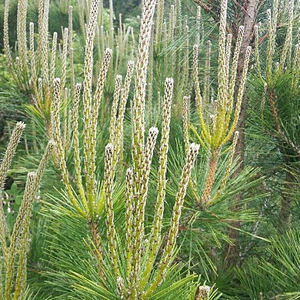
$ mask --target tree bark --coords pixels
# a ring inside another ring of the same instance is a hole
[[[239,26],[244,25],[244,38],[241,47],[241,51],[238,64],[236,84],[238,86],[240,82],[244,65],[244,59],[247,47],[253,44],[252,41],[254,33],[254,27],[257,15],[264,1],[265,0],[254,0],[242,1],[234,0],[235,8],[235,20],[227,27],[227,31],[233,34],[233,41],[237,37]],[[239,131],[239,139],[236,148],[235,156],[239,158],[239,166],[233,176],[238,176],[244,168],[245,136],[246,115],[247,109],[247,98],[244,92],[239,119],[236,130]],[[239,260],[239,231],[231,228],[229,230],[229,236],[233,242],[233,246],[229,245],[227,249],[227,254],[225,260],[225,264],[229,266],[236,265]],[[217,21],[216,17],[218,9],[218,6],[212,6],[212,1],[204,2],[201,0],[193,0],[199,5],[208,13],[212,15],[213,19]],[[242,196],[240,193],[234,200],[232,207],[233,212],[238,210],[238,204]],[[237,221],[230,224],[234,227],[238,229],[240,228],[240,221]]]
[[[241,79],[244,63],[244,58],[247,47],[251,45],[254,33],[254,27],[257,14],[257,9],[259,5],[260,0],[248,0],[245,8],[243,21],[244,31],[244,36],[241,48],[241,53],[239,59],[237,74],[237,83],[239,83]],[[235,155],[239,160],[239,166],[233,175],[235,177],[239,175],[242,171],[244,167],[245,141],[245,128],[246,124],[247,104],[247,97],[245,93],[244,93],[239,119],[236,130],[239,131],[239,139],[236,146],[236,150]],[[234,244],[232,245],[228,245],[227,253],[225,261],[226,265],[231,266],[237,265],[239,261],[240,254],[239,245],[239,231],[233,228],[230,228],[228,233],[230,238]],[[238,204],[240,201],[242,196],[240,193],[234,200],[235,202],[232,207],[233,212],[238,210]],[[239,220],[235,222],[231,225],[239,230],[241,224]]]

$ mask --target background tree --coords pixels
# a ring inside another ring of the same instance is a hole
[[[244,25],[244,34],[241,46],[241,52],[238,63],[236,82],[241,82],[242,71],[243,69],[246,51],[247,47],[253,46],[254,27],[256,23],[257,17],[264,3],[264,0],[251,0],[247,1],[234,1],[229,4],[229,10],[227,32],[232,34],[234,44],[237,39],[239,27]],[[244,92],[238,123],[236,129],[239,133],[239,137],[237,142],[235,155],[239,160],[239,166],[236,170],[234,176],[236,176],[241,173],[244,167],[245,145],[245,132],[247,108],[247,97]],[[228,265],[234,265],[238,262],[239,252],[239,243],[238,239],[239,235],[239,231],[232,228],[229,231],[229,235],[234,243],[234,246],[229,245],[227,253],[226,261]],[[219,2],[210,1],[194,0],[214,21],[218,23],[220,22],[219,11]],[[233,222],[233,227],[239,229],[241,223],[237,222]],[[234,200],[238,203],[240,200],[241,195]],[[237,207],[234,203],[232,207],[234,211]]]
[[[140,10],[141,0],[129,0],[125,1],[114,1],[113,6],[114,4],[114,10],[118,15],[115,16],[115,21],[118,22],[119,18],[119,14],[121,14],[123,19],[124,20],[129,17],[140,15]],[[109,0],[104,0],[103,3],[104,7],[109,8]]]

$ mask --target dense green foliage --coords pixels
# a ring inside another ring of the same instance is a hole
[[[0,199],[4,217],[0,220],[3,232],[0,243],[0,272],[7,270],[0,277],[0,299],[15,299],[21,289],[22,300],[69,299],[162,299],[206,300],[229,299],[300,299],[299,285],[300,249],[300,191],[300,54],[298,26],[300,9],[292,0],[254,1],[258,7],[249,48],[245,47],[243,37],[248,33],[238,26],[245,18],[247,4],[222,0],[215,5],[208,1],[188,0],[158,1],[155,9],[153,0],[90,1],[11,1],[7,22],[8,34],[5,38],[4,2],[0,4],[1,43],[0,68],[0,132],[1,150],[5,150],[16,121],[25,121],[26,128],[10,169],[3,175],[7,176]],[[54,140],[56,145],[39,186],[34,189],[34,202],[25,209],[27,173],[36,170],[49,139]],[[12,259],[13,272],[5,261],[10,244],[17,249]],[[240,123],[245,124],[240,135],[246,134],[241,146],[239,137]],[[27,225],[24,230],[13,229],[23,222]],[[147,6],[146,14],[142,16],[141,2]],[[14,230],[19,236],[14,240],[10,236]],[[246,102],[246,116],[242,113]],[[46,14],[49,5],[49,22]],[[17,3],[24,9],[18,10]]]

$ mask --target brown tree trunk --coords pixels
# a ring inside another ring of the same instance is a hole
[[[244,26],[244,36],[241,48],[241,52],[238,65],[237,76],[237,87],[241,79],[244,62],[244,58],[247,47],[251,45],[253,37],[255,21],[258,13],[265,0],[254,0],[242,1],[236,0],[232,2],[235,4],[234,10],[235,14],[234,19],[227,28],[228,33],[232,33],[234,41],[237,35],[240,24]],[[239,119],[236,130],[239,130],[239,139],[236,148],[236,157],[239,157],[240,163],[239,167],[235,172],[234,176],[238,176],[244,168],[243,159],[244,161],[245,143],[245,127],[246,121],[247,99],[244,93]],[[236,265],[239,260],[239,231],[234,229],[229,229],[229,236],[233,242],[233,246],[229,245],[227,251],[225,262],[228,265]],[[218,22],[218,17],[219,7],[211,1],[192,0],[202,7],[203,10],[210,14],[215,21]],[[234,211],[238,210],[238,204],[242,196],[241,194],[236,197],[231,209]],[[235,221],[231,225],[238,229],[240,228],[240,221]]]
[[[237,76],[237,83],[239,83],[241,78],[244,64],[244,58],[247,47],[250,46],[253,38],[255,21],[257,14],[257,10],[260,0],[249,0],[245,9],[243,21],[244,31],[244,36],[241,48],[241,52],[238,65]],[[240,163],[239,166],[233,175],[234,176],[238,176],[244,168],[245,138],[246,113],[247,111],[247,99],[246,94],[244,94],[242,103],[241,108],[239,119],[236,130],[239,131],[239,139],[236,146],[235,156],[238,157]],[[236,265],[239,261],[240,252],[239,247],[239,231],[233,228],[230,228],[228,233],[230,238],[234,244],[232,245],[228,245],[227,253],[225,261],[226,265],[231,266]],[[238,203],[240,202],[242,195],[238,194],[232,207],[233,212],[234,211],[238,210]],[[237,221],[230,224],[234,227],[238,229],[240,228],[240,221]]]

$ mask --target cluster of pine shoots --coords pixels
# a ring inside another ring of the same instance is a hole
[[[192,198],[197,210],[207,211],[218,201],[226,188],[234,167],[235,149],[240,134],[236,130],[241,109],[251,52],[251,46],[245,50],[244,63],[238,75],[239,60],[245,27],[240,26],[233,48],[232,35],[227,33],[227,0],[221,0],[218,48],[217,85],[213,86],[211,76],[212,43],[208,41],[205,47],[201,8],[197,8],[194,31],[189,28],[188,18],[182,16],[181,0],[174,0],[166,17],[165,9],[167,5],[164,0],[142,0],[139,33],[125,23],[119,14],[117,30],[112,0],[109,1],[109,9],[105,9],[101,0],[79,0],[76,5],[68,7],[68,27],[52,34],[49,29],[51,0],[19,0],[17,10],[17,40],[14,52],[10,44],[10,0],[5,0],[4,21],[4,51],[8,67],[15,83],[28,99],[27,107],[28,119],[34,132],[42,123],[44,140],[49,141],[37,171],[28,173],[23,199],[12,230],[8,229],[5,209],[0,204],[0,299],[47,299],[35,295],[31,280],[27,275],[27,259],[30,246],[30,216],[47,160],[51,160],[51,165],[63,186],[56,195],[47,200],[41,218],[45,215],[52,229],[45,235],[49,245],[59,245],[59,238],[51,237],[59,227],[80,226],[86,231],[78,238],[85,252],[80,254],[86,272],[81,274],[70,266],[63,268],[64,257],[56,256],[57,263],[51,266],[56,249],[44,249],[49,257],[48,268],[42,272],[41,278],[54,289],[58,299],[217,299],[221,296],[213,288],[206,286],[200,275],[192,271],[188,262],[180,264],[178,238],[181,228],[181,216],[185,213],[187,225],[194,217],[193,212],[185,212],[184,201],[188,197]],[[183,147],[177,170],[176,192],[167,193],[173,179],[169,172],[170,149],[173,117],[182,122],[180,134]],[[19,121],[12,134],[0,168],[0,181],[2,187],[25,125]],[[37,23],[28,22],[28,6],[36,5]],[[199,53],[205,52],[205,71],[199,75]],[[62,249],[77,262],[75,249],[63,244]],[[288,39],[278,69],[283,69],[290,43]],[[199,167],[206,168],[200,185],[198,178]],[[75,15],[79,21],[80,33],[73,30]],[[200,152],[206,154],[206,164],[198,163]],[[272,67],[267,72],[267,90],[272,76]],[[181,48],[172,51],[180,36]],[[220,164],[220,158],[225,152],[227,156]],[[198,118],[196,122],[191,119],[191,113]],[[45,295],[41,288],[36,295]],[[84,55],[81,48],[80,43],[84,43]],[[255,55],[259,66],[259,52]],[[0,201],[5,201],[2,191]],[[222,171],[217,170],[222,164]]]

